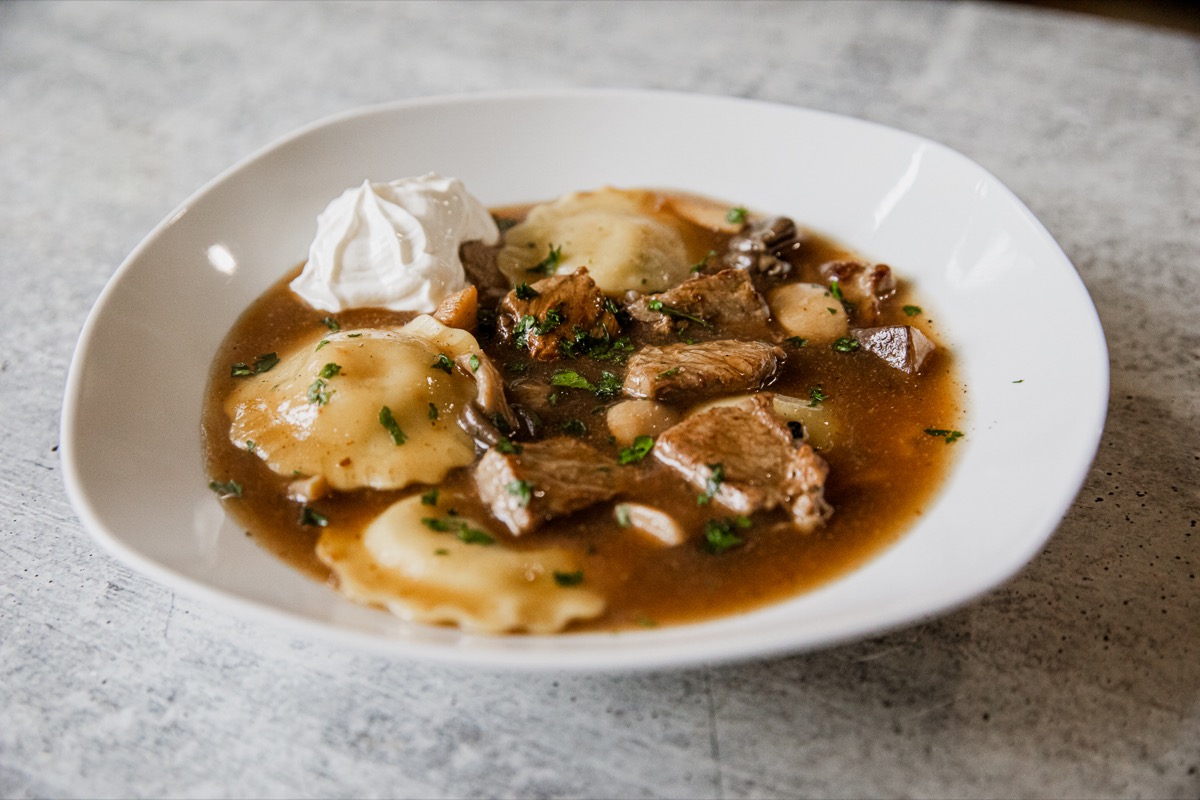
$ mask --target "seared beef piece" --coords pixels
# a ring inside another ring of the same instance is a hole
[[[477,398],[465,406],[459,420],[460,425],[483,447],[493,447],[499,440],[501,435],[508,436],[519,430],[519,420],[505,397],[503,379],[499,371],[485,354],[462,354],[454,360],[459,371],[473,379],[477,386]]]
[[[611,499],[622,490],[624,475],[612,460],[590,446],[573,438],[557,437],[540,442],[523,444],[520,453],[502,453],[496,449],[489,450],[476,466],[474,476],[481,499],[490,507],[494,516],[506,525],[515,536],[529,533],[547,521],[577,511],[593,504]]]
[[[864,262],[848,260],[826,262],[817,269],[822,277],[829,283],[836,279],[842,295],[853,307],[854,311],[851,316],[863,322],[872,322],[877,318],[882,300],[894,294],[896,287],[895,277],[888,266],[881,264],[871,265]]]
[[[786,278],[792,271],[791,259],[803,246],[803,234],[799,232],[791,219],[784,217],[775,217],[750,224],[730,240],[723,262],[729,267],[747,271],[757,279],[764,279],[767,283]]]
[[[588,274],[586,268],[581,267],[572,275],[555,275],[536,282],[530,288],[534,294],[526,299],[518,298],[516,290],[510,291],[501,302],[498,310],[497,329],[502,339],[527,348],[532,359],[547,361],[567,354],[562,345],[568,346],[582,336],[606,341],[619,335],[620,327],[605,298]]]
[[[470,241],[462,244],[459,251],[466,275],[470,283],[477,287],[482,305],[491,309],[507,293],[510,287],[506,278],[499,270],[496,263],[497,255],[502,246],[490,246],[478,241]]]
[[[756,395],[749,409],[736,406],[719,406],[691,416],[663,433],[658,439],[652,452],[659,460],[675,469],[706,497],[741,515],[782,506],[790,512],[797,526],[806,533],[821,525],[833,512],[822,496],[829,466],[809,445],[794,438],[791,431],[773,411],[769,395]]]
[[[873,353],[895,368],[910,374],[917,374],[928,355],[936,349],[935,344],[918,329],[912,326],[895,325],[882,327],[855,329],[851,330],[852,336],[859,342],[863,349]]]
[[[644,323],[652,334],[663,337],[672,336],[683,327],[706,327],[723,335],[733,335],[764,339],[772,337],[768,324],[770,312],[764,298],[756,291],[746,271],[725,269],[715,274],[693,278],[668,291],[655,295],[639,296],[626,307],[631,317],[640,323]]]
[[[690,345],[676,344],[661,346],[646,346],[629,358],[623,387],[625,394],[633,397],[663,400],[693,400],[708,396],[758,390],[774,376],[786,353],[779,347],[758,341],[719,340]]]

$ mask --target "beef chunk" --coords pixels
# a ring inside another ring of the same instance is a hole
[[[540,442],[524,444],[520,452],[501,453],[496,449],[489,450],[476,466],[474,476],[481,499],[489,505],[494,516],[506,525],[515,536],[529,533],[548,521],[613,498],[621,490],[623,475],[614,462],[592,447],[573,438],[557,437]]]
[[[497,268],[497,255],[503,245],[495,246],[487,245],[480,241],[470,241],[462,244],[460,248],[460,258],[469,282],[477,288],[480,299],[487,308],[492,308],[510,289],[507,278]]]
[[[499,371],[486,355],[469,353],[458,356],[455,360],[455,365],[460,372],[470,377],[476,382],[477,390],[476,398],[464,407],[459,423],[481,446],[488,447],[494,446],[502,436],[510,435],[519,428],[519,420],[507,401],[505,395],[503,379]]]
[[[841,260],[824,263],[817,270],[828,283],[836,279],[843,298],[853,306],[854,311],[853,316],[864,322],[872,322],[877,318],[882,301],[896,292],[896,280],[889,266],[881,264],[871,265],[860,261]]]
[[[855,329],[850,332],[864,349],[875,354],[895,368],[910,374],[917,374],[928,355],[936,348],[935,344],[918,329],[912,326],[895,325],[882,327]]]
[[[645,325],[653,334],[664,337],[671,336],[684,327],[706,327],[724,336],[743,336],[762,339],[771,338],[768,322],[771,312],[762,296],[758,293],[746,272],[739,270],[723,270],[715,274],[696,277],[666,292],[650,296],[639,296],[626,307],[632,318]]]
[[[531,358],[546,361],[570,354],[570,348],[586,339],[606,341],[619,335],[620,326],[605,298],[588,274],[585,267],[572,274],[551,276],[522,289],[510,291],[501,302],[498,310],[497,329],[502,339],[528,349]]]
[[[780,347],[766,343],[734,340],[719,340],[691,345],[683,344],[645,347],[629,358],[623,389],[626,394],[633,397],[666,400],[691,400],[708,396],[758,390],[774,376],[785,354]]]
[[[729,267],[746,271],[757,280],[771,282],[786,278],[792,271],[791,259],[803,246],[803,237],[791,219],[784,217],[776,217],[751,223],[730,240],[723,262]]]
[[[820,525],[833,513],[822,495],[829,466],[809,445],[794,438],[791,431],[773,411],[769,396],[757,395],[749,407],[719,406],[689,417],[660,435],[652,452],[659,460],[675,469],[707,498],[743,515],[782,506],[790,512],[796,525],[807,533]]]

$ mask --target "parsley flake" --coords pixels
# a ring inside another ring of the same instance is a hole
[[[925,428],[924,433],[930,436],[943,438],[946,444],[951,444],[965,435],[963,432],[956,430],[938,429],[932,428]]]
[[[514,480],[506,485],[506,491],[511,495],[517,497],[519,507],[524,508],[528,507],[532,497],[533,486],[529,481],[523,480]]]
[[[327,390],[327,381],[321,378],[317,378],[308,388],[306,396],[309,402],[322,406],[328,403],[333,392]]]
[[[552,374],[551,379],[551,385],[569,388],[573,388],[584,389],[590,391],[595,391],[596,387],[585,378],[578,373],[572,370],[559,370]]]
[[[588,433],[588,429],[585,423],[581,419],[573,418],[562,423],[561,427],[563,432],[569,435],[580,437],[585,437]]]
[[[901,308],[906,316],[910,317],[918,315],[922,313],[922,309],[920,306],[912,305],[905,305]]]
[[[706,522],[704,531],[707,547],[710,553],[718,554],[742,544],[744,540],[734,532],[737,530],[749,528],[751,524],[750,518],[743,516],[732,518],[722,518],[712,519]]]
[[[432,402],[428,402],[428,417],[431,422],[436,422],[439,416],[439,412],[437,406]]]
[[[505,454],[521,454],[523,449],[520,444],[514,443],[507,437],[501,436],[495,446],[496,451]]]
[[[681,367],[674,367],[658,374],[657,378],[667,378],[675,376],[681,372]]]
[[[861,345],[858,340],[851,337],[840,337],[832,344],[832,348],[836,351],[844,353],[851,353],[859,349]]]
[[[666,316],[674,318],[687,320],[699,324],[704,327],[712,327],[709,322],[699,317],[692,315],[677,308],[663,304],[660,300],[655,299],[648,302],[647,306],[650,310],[659,312]]]
[[[726,221],[731,224],[741,224],[745,222],[748,213],[746,208],[738,206],[737,207],[733,207],[728,210],[725,217]]]
[[[435,487],[420,495],[420,502],[425,505],[436,506],[438,502],[439,490]]]
[[[553,574],[556,584],[561,587],[572,587],[577,586],[583,583],[584,577],[583,570],[572,572],[565,572],[555,571]]]
[[[614,373],[602,370],[600,378],[594,390],[597,397],[602,400],[612,399],[622,392],[622,381]]]
[[[443,353],[439,353],[437,358],[430,366],[431,369],[436,369],[444,371],[448,374],[452,374],[453,368],[453,361]]]
[[[219,482],[214,480],[209,482],[208,487],[218,495],[221,499],[238,498],[243,497],[243,485],[233,480],[225,482]]]
[[[330,363],[325,364],[319,373],[319,377],[325,379],[331,378],[339,374],[342,368],[338,364],[330,362]]]
[[[324,515],[307,506],[302,506],[299,518],[299,525],[306,526],[327,527],[328,523],[328,518]]]
[[[275,352],[271,352],[256,356],[252,364],[248,365],[242,361],[231,365],[231,377],[245,377],[266,372],[275,366],[280,360]]]
[[[389,434],[395,446],[403,445],[407,441],[407,437],[395,419],[392,410],[386,405],[380,408],[378,419],[381,425]]]
[[[798,336],[792,336],[785,339],[785,343],[789,344],[798,348],[806,347],[808,339]]]
[[[517,299],[525,301],[533,299],[541,295],[526,282],[522,282],[517,285],[514,291]]]
[[[552,243],[549,246],[549,251],[546,257],[536,265],[527,269],[526,271],[546,275],[554,274],[562,260],[562,246],[555,247]]]
[[[810,388],[809,394],[810,400],[809,407],[817,407],[821,402],[830,398],[830,396],[823,391],[822,385],[817,385],[817,386]]]
[[[706,267],[709,260],[719,254],[714,250],[710,250],[700,261],[690,267],[690,272],[694,273],[702,271]]]
[[[320,321],[331,331],[337,332],[341,330],[341,326],[336,319],[330,316],[327,316]]]
[[[318,342],[314,352],[318,351],[330,343],[328,339],[323,339]]]
[[[472,372],[477,372],[479,368],[481,363],[479,358],[477,354],[472,353],[469,357],[468,362],[470,368]]]
[[[654,445],[654,439],[648,435],[640,435],[635,437],[630,446],[621,449],[618,453],[618,463],[622,465],[626,465],[640,462],[650,453]]]

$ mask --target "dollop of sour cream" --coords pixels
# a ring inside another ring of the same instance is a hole
[[[367,181],[335,198],[318,217],[316,235],[310,247],[308,260],[300,275],[289,284],[292,290],[314,308],[334,312],[361,307],[380,307],[398,311],[432,312],[442,300],[468,286],[458,249],[464,242],[478,240],[493,246],[501,237],[496,223],[482,203],[467,191],[460,180],[431,174],[378,184]]]

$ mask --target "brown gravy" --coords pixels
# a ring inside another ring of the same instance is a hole
[[[741,612],[796,595],[849,571],[896,540],[922,514],[944,479],[955,448],[923,431],[928,428],[952,428],[961,417],[964,388],[956,378],[951,354],[940,345],[915,377],[897,370],[867,353],[840,354],[825,344],[789,348],[786,364],[770,391],[806,399],[817,384],[829,398],[822,405],[840,421],[841,438],[836,447],[821,453],[831,467],[825,495],[836,511],[827,526],[810,535],[797,534],[781,513],[759,513],[740,547],[715,555],[694,541],[670,548],[652,545],[614,524],[610,503],[598,504],[517,540],[500,525],[491,526],[502,546],[517,548],[555,544],[579,552],[590,586],[604,591],[609,609],[600,618],[571,626],[570,630],[604,630],[689,622]],[[201,423],[207,472],[219,481],[235,480],[244,486],[244,498],[225,502],[226,510],[264,547],[316,579],[330,581],[330,573],[313,552],[322,528],[300,525],[297,505],[285,496],[290,479],[276,475],[255,455],[231,444],[223,402],[238,381],[228,373],[231,363],[252,361],[258,353],[289,351],[294,341],[324,329],[322,319],[330,315],[306,305],[287,288],[298,266],[251,305],[226,337],[214,359]],[[622,499],[652,502],[697,531],[717,512],[696,505],[696,491],[668,468],[647,457],[640,467],[643,479]],[[340,529],[360,530],[394,501],[429,489],[422,484],[399,491],[362,491],[330,495],[314,505]],[[587,392],[560,391],[558,404],[542,419],[553,432],[572,419],[584,423],[586,442],[615,457],[619,446],[610,442],[603,409],[606,405]],[[795,260],[794,280],[816,281],[816,266],[832,259],[855,257],[853,252],[828,239],[807,231],[806,245]],[[896,296],[887,301],[878,324],[913,324],[937,342],[936,328],[925,313],[910,317],[901,309],[914,301],[902,279]],[[361,308],[335,315],[342,328],[396,326],[416,315]],[[722,250],[729,236],[694,225],[688,250]],[[502,370],[528,357],[510,346],[481,340],[483,348]],[[441,485],[442,493],[473,495],[470,467],[453,471]],[[564,364],[531,362],[522,377],[544,378]],[[486,521],[490,512],[476,499],[459,503],[460,512]],[[620,373],[621,364],[581,365],[582,360],[569,365],[594,377],[602,368]],[[498,217],[518,219],[526,208],[497,210]]]

